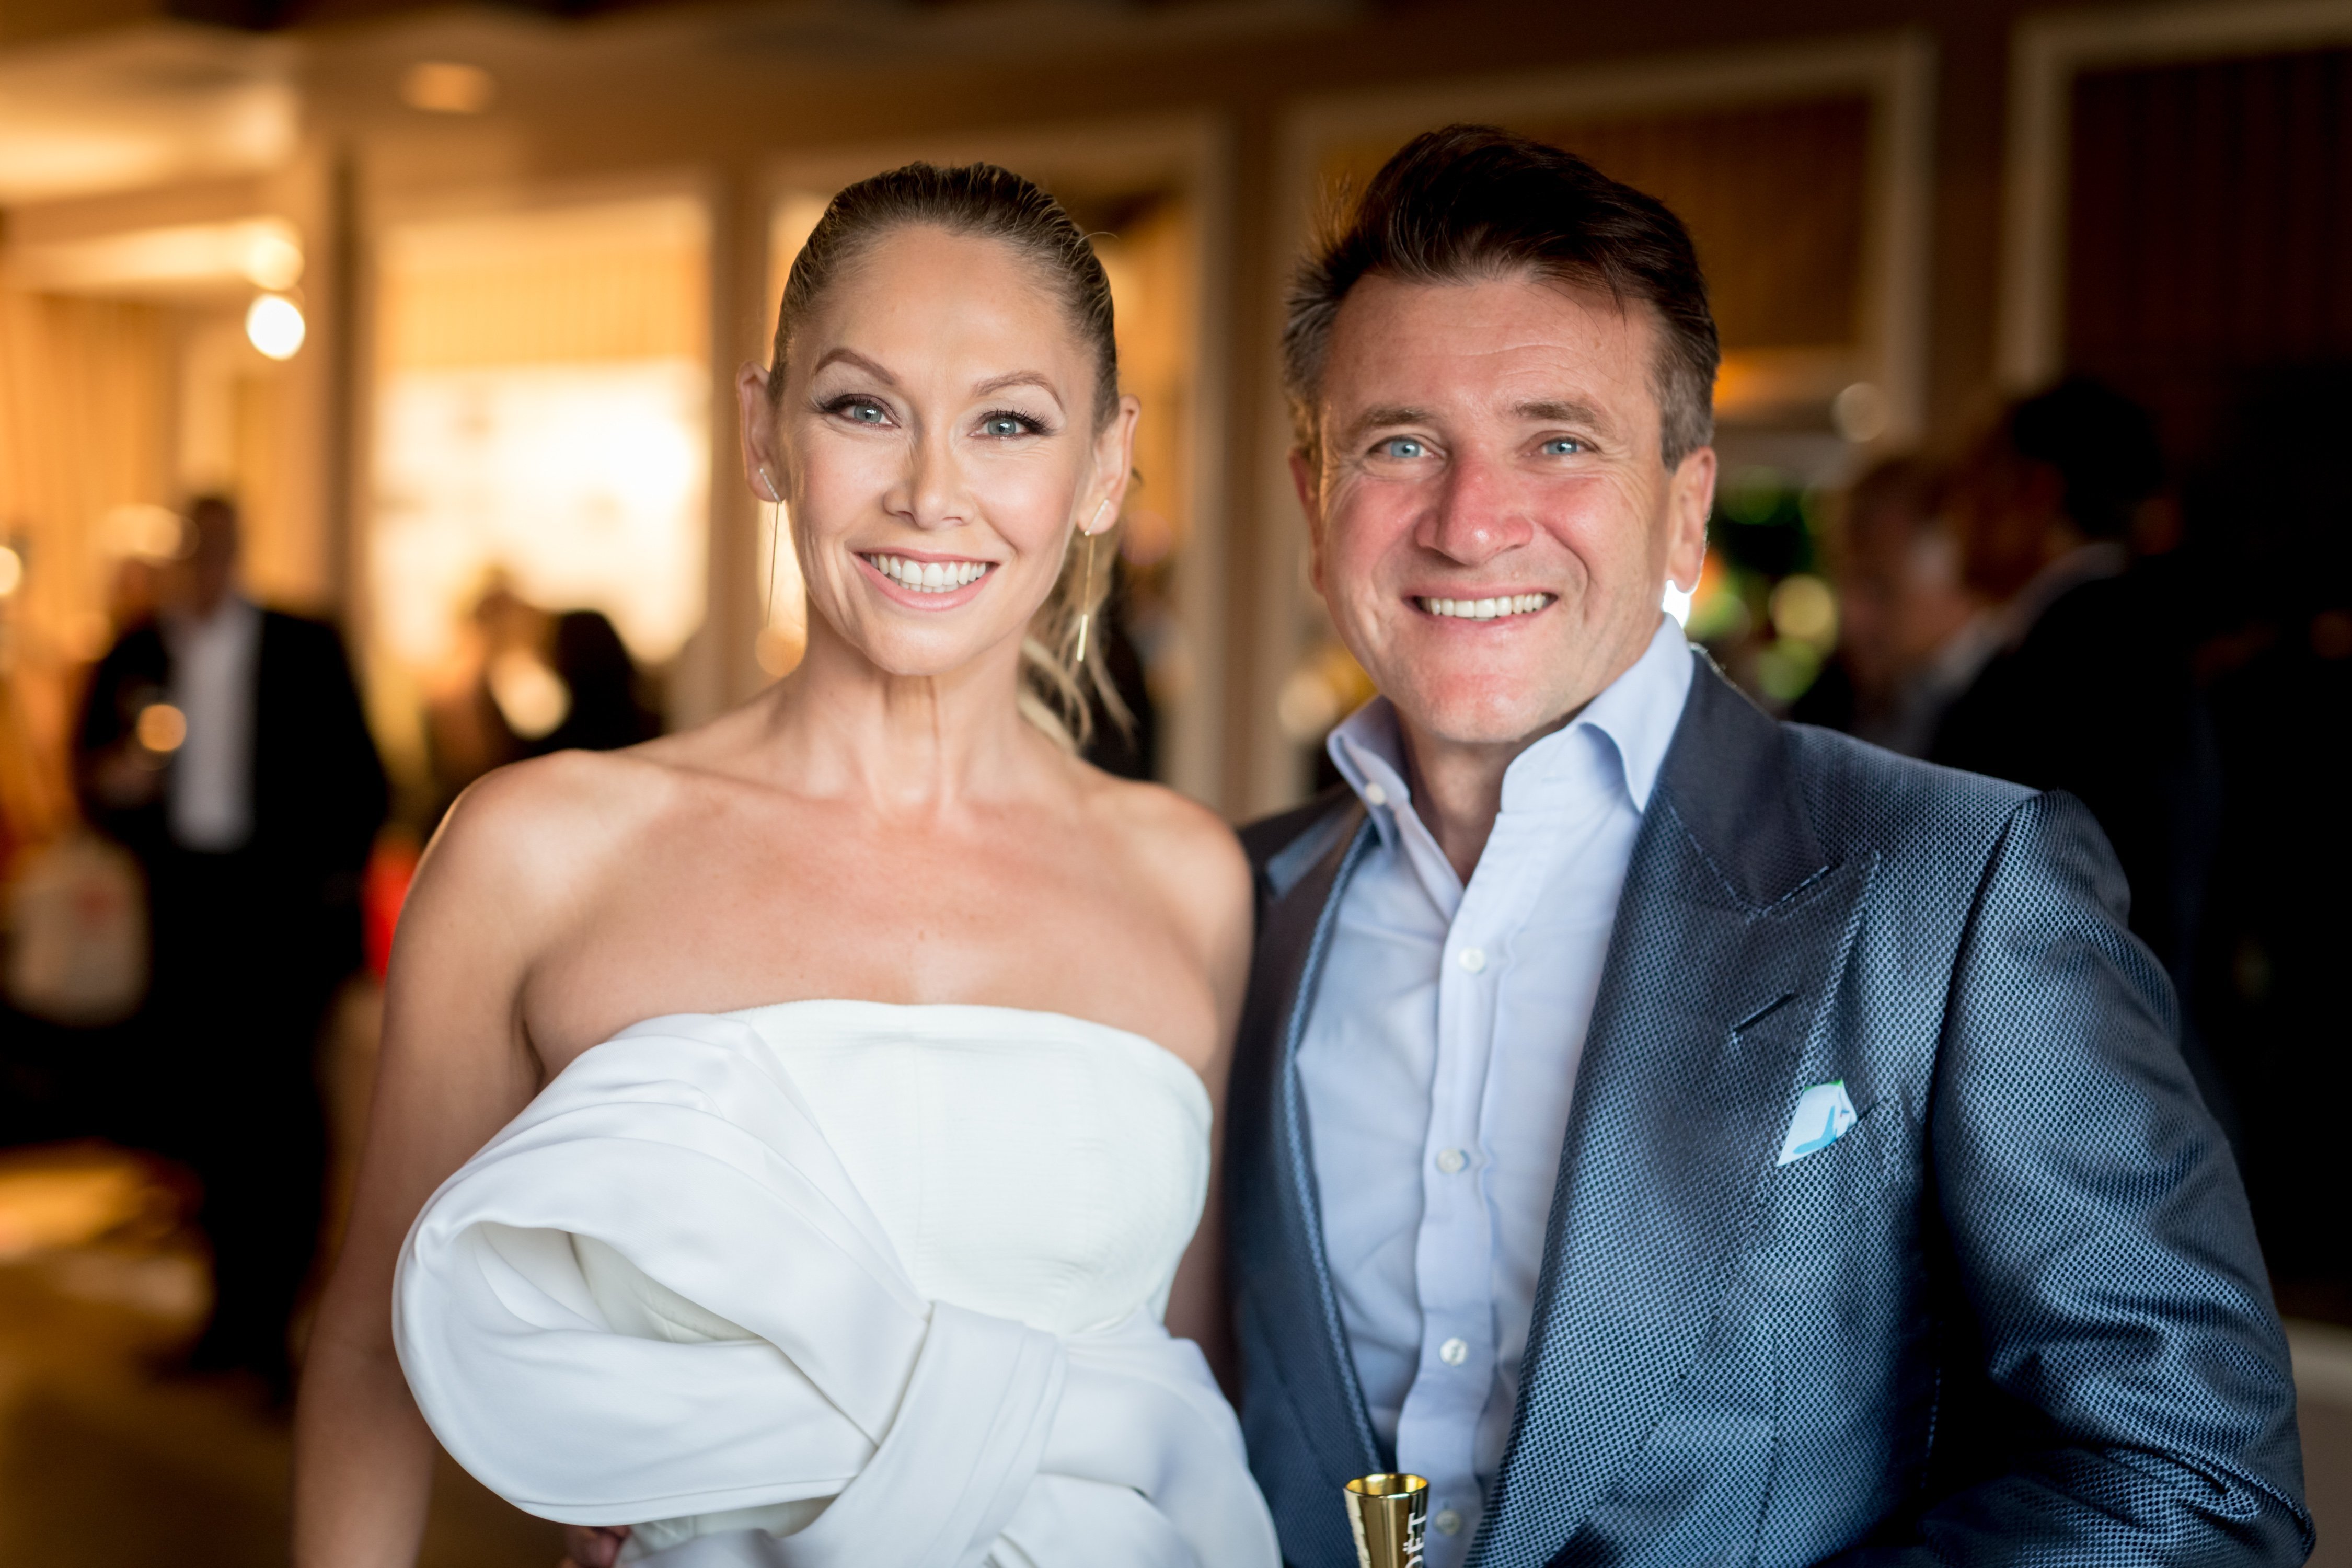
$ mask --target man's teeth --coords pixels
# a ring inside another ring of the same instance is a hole
[[[976,581],[989,570],[989,564],[982,562],[919,562],[886,554],[877,554],[865,557],[882,574],[912,591],[926,593],[948,593]]]
[[[1439,617],[1486,620],[1532,613],[1541,609],[1552,602],[1554,595],[1539,593],[1490,598],[1461,599],[1422,597],[1416,601],[1424,613]]]

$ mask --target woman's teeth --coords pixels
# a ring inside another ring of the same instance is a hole
[[[1460,599],[1422,597],[1415,601],[1425,613],[1439,617],[1486,620],[1533,613],[1552,603],[1554,595],[1539,593],[1491,598]]]
[[[876,569],[904,587],[919,593],[941,593],[952,591],[975,582],[990,569],[987,563],[972,561],[954,562],[921,562],[884,554],[865,556]]]

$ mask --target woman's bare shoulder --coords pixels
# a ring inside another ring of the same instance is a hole
[[[1213,948],[1224,946],[1233,927],[1246,928],[1251,910],[1251,875],[1246,857],[1234,829],[1212,810],[1165,786],[1097,775],[1105,811],[1155,887]]]
[[[646,747],[614,752],[563,752],[502,767],[477,781],[457,798],[436,834],[419,872],[415,892],[429,913],[436,904],[461,902],[478,914],[529,921],[565,907],[606,876],[617,859],[670,808],[684,784],[677,768]]]

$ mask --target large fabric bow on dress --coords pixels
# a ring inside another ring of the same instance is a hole
[[[1112,1331],[1066,1337],[922,1299],[773,1051],[744,1023],[682,1015],[643,1023],[583,1055],[433,1196],[412,1228],[395,1279],[394,1328],[401,1363],[431,1428],[460,1465],[521,1510],[566,1523],[625,1524],[835,1496],[811,1525],[789,1536],[748,1530],[704,1536],[658,1554],[663,1568],[1077,1567],[1270,1568],[1280,1560],[1272,1524],[1247,1471],[1239,1430],[1195,1345],[1173,1339],[1145,1311]],[[577,1235],[606,1244],[651,1279],[755,1338],[677,1343],[615,1331],[592,1298],[571,1238]]]

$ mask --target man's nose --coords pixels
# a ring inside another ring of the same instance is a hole
[[[1417,532],[1417,543],[1458,563],[1475,567],[1531,541],[1534,524],[1517,488],[1497,461],[1475,455],[1456,458]]]

